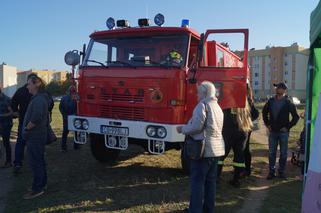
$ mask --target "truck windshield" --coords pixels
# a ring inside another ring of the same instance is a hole
[[[188,35],[163,35],[161,36],[129,37],[110,38],[98,39],[92,39],[88,48],[85,59],[82,65],[85,66],[122,67],[126,66],[131,67],[159,66],[166,67],[185,67],[186,65],[187,50],[188,44]]]

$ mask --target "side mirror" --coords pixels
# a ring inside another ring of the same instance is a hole
[[[80,56],[77,50],[72,50],[74,51],[70,51],[66,53],[64,58],[65,62],[67,65],[74,66],[79,65],[80,61]]]
[[[203,59],[203,57],[204,41],[205,37],[204,33],[202,33],[201,36],[200,41],[198,47],[198,59],[197,61],[199,65],[202,61]]]
[[[85,58],[86,54],[86,44],[83,44],[83,48],[81,52],[80,53],[82,63],[83,62]]]

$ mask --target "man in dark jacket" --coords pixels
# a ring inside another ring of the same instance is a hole
[[[67,94],[61,100],[59,105],[59,109],[62,115],[63,121],[63,130],[61,144],[61,148],[63,152],[67,151],[67,146],[66,141],[67,143],[67,137],[69,132],[68,127],[68,116],[71,115],[76,115],[77,111],[77,108],[76,101],[75,97],[72,97],[72,90],[71,92],[72,87],[68,89]],[[77,144],[75,142],[74,144],[74,149],[75,149],[79,148]]]
[[[278,144],[280,144],[280,154],[278,174],[280,178],[285,178],[285,170],[287,159],[288,143],[289,131],[298,121],[300,119],[295,106],[285,94],[287,89],[287,87],[285,83],[274,84],[276,91],[276,95],[268,100],[263,109],[263,119],[265,124],[269,131],[269,173],[267,177],[268,180],[275,178],[275,171],[276,155]],[[293,119],[289,120],[289,115],[291,114],[292,118]]]
[[[22,126],[25,115],[27,109],[32,96],[29,92],[27,88],[27,84],[25,84],[25,85],[19,88],[15,93],[12,98],[12,108],[14,115],[14,117],[18,117],[19,121],[17,142],[15,148],[14,173],[18,173],[22,167],[22,163],[24,155],[25,145],[25,141],[22,137],[22,130],[23,130]],[[36,76],[36,74],[32,73],[28,75],[27,80],[31,78],[32,76]]]

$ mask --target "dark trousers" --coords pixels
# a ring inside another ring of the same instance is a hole
[[[219,161],[218,170],[218,177],[220,177],[222,171],[223,165],[223,163],[225,159],[228,155],[232,148],[234,156],[233,160],[234,174],[233,180],[237,180],[240,178],[240,174],[244,171],[245,167],[245,156],[244,158],[245,143],[247,138],[247,134],[245,133],[238,132],[233,134],[229,133],[224,133],[223,131],[223,135],[225,144],[225,156],[221,157]]]
[[[190,191],[191,195],[190,198],[189,213],[200,213],[204,212],[209,213],[213,213],[215,210],[215,203],[216,185],[217,169],[217,165],[218,159],[213,157],[211,158],[205,158],[198,160],[191,160],[191,164],[190,187]]]
[[[8,123],[5,122],[1,123],[0,133],[2,136],[2,138],[6,153],[6,162],[12,163],[11,162],[11,153],[10,136],[12,127],[12,123]]]
[[[63,149],[67,149],[67,140],[69,132],[68,127],[68,121],[67,119],[63,119],[63,130],[61,142],[61,148]],[[76,149],[80,146],[78,144],[74,143],[73,144],[74,149]]]
[[[29,163],[32,170],[33,175],[32,190],[32,191],[36,192],[40,192],[47,184],[47,175],[46,164],[44,156],[45,148],[45,143],[47,143],[43,140],[39,140],[33,139],[32,140],[28,140],[27,144],[27,148]]]
[[[68,126],[68,121],[67,119],[63,119],[63,130],[61,142],[61,147],[62,149],[66,149],[67,147],[67,138],[69,133]]]
[[[25,145],[25,141],[22,136],[23,125],[23,121],[19,119],[18,132],[17,142],[15,146],[15,156],[14,165],[17,166],[22,166],[22,163],[24,156]]]
[[[245,144],[244,156],[245,162],[245,170],[248,175],[252,174],[251,173],[251,160],[252,158],[250,148],[250,141],[251,133],[253,132],[249,132]]]

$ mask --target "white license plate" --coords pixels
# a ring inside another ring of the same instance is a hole
[[[111,126],[101,125],[101,129],[100,129],[102,134],[117,136],[128,136],[129,134],[129,129],[125,127],[115,127]]]

